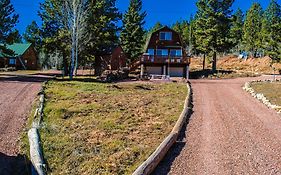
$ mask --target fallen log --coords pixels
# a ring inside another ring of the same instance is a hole
[[[32,175],[45,175],[45,164],[43,159],[43,155],[40,138],[39,134],[38,129],[34,128],[32,128],[28,131],[28,135],[30,147],[30,156],[31,162],[33,166],[32,167]]]

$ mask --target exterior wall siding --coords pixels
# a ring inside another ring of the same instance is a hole
[[[21,63],[20,58],[24,64],[27,70],[34,70],[38,69],[38,61],[36,53],[32,46],[24,53],[24,54],[19,57],[6,58],[0,58],[0,67],[16,67],[16,69],[24,69],[23,65]],[[12,59],[16,59],[16,64],[10,64],[10,60]]]
[[[159,68],[162,69],[161,73],[164,74],[165,71],[168,75],[178,77],[185,77],[188,75],[187,71],[190,63],[190,59],[187,55],[184,44],[181,39],[181,36],[175,31],[167,27],[165,27],[153,33],[152,34],[148,43],[147,42],[146,54],[143,55],[140,61],[144,66],[147,73],[151,75],[156,73],[159,74]],[[161,41],[160,36],[162,32],[169,32],[173,35],[172,36],[171,40],[162,40]],[[167,51],[162,51],[162,55],[158,55],[156,51],[160,49],[163,49],[168,50],[168,54]],[[155,66],[156,67],[158,67],[158,71],[152,71],[152,67],[156,70]],[[166,71],[162,70],[166,67]],[[154,51],[154,54],[152,55],[152,51]],[[181,52],[179,51],[177,50],[181,50]],[[182,54],[177,54],[180,53]]]
[[[113,52],[111,56],[111,59],[110,64],[111,70],[117,70],[123,67],[126,67],[126,64],[127,60],[122,48],[120,46],[116,48]]]
[[[107,55],[97,56],[95,62],[95,74],[97,75],[101,75],[103,71],[108,70],[118,70],[124,67],[126,67],[127,59],[126,55],[125,55],[121,46],[119,46],[115,48],[110,55]]]

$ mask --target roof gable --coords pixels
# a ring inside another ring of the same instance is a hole
[[[22,56],[31,46],[33,44],[29,43],[24,44],[20,43],[15,43],[11,45],[7,45],[7,48],[13,51],[14,51],[15,54],[12,56],[19,57],[17,56]],[[3,57],[7,55],[3,55],[3,53],[0,53],[0,57]]]
[[[162,31],[170,31],[178,35],[180,40],[181,45],[183,45],[182,39],[180,34],[176,31],[167,26],[164,26],[159,29],[155,31],[150,34],[149,35],[146,41],[144,48],[144,50],[147,50],[148,46],[153,35]]]

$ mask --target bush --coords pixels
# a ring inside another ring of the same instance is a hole
[[[104,82],[111,82],[127,79],[129,74],[129,69],[125,68],[124,68],[120,70],[105,70],[100,77],[100,80]]]

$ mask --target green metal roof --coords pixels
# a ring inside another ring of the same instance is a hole
[[[13,51],[14,51],[15,55],[12,56],[16,57],[23,55],[27,50],[28,50],[31,45],[31,43],[21,44],[23,43],[15,43],[11,45],[7,45],[7,48]],[[4,57],[3,53],[0,53],[0,57]]]

